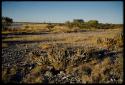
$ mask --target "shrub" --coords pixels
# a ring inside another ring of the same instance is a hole
[[[84,67],[83,70],[83,74],[86,75],[90,76],[91,75],[92,69],[89,67]]]
[[[13,24],[13,19],[8,17],[2,17],[2,30],[5,31],[3,30],[8,30],[8,27],[11,26],[12,22]]]
[[[27,26],[26,24],[25,28],[29,28],[28,24]]]

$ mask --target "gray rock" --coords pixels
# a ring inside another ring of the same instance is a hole
[[[45,74],[45,76],[50,77],[52,77],[53,76],[51,72],[50,71],[46,71]]]

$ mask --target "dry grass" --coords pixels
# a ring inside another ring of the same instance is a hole
[[[25,31],[29,32],[27,31],[33,32],[37,32],[41,31],[46,32],[44,31],[49,31],[48,27],[47,29],[48,24],[25,24],[27,25],[22,25],[24,26],[20,29],[24,31]]]
[[[27,40],[35,41],[39,40],[44,41],[48,41],[44,43],[39,43],[37,47],[41,49],[41,51],[45,51],[45,55],[30,55],[32,61],[36,63],[38,65],[29,72],[23,80],[23,82],[30,83],[41,83],[43,82],[43,78],[40,75],[42,74],[40,73],[42,70],[46,70],[47,66],[51,65],[56,70],[65,71],[67,75],[68,74],[73,74],[71,73],[77,74],[77,75],[82,82],[83,83],[122,83],[123,81],[123,55],[119,54],[115,56],[116,60],[112,60],[111,57],[111,56],[99,53],[104,49],[106,49],[110,52],[117,52],[122,50],[123,46],[123,38],[121,35],[122,30],[120,29],[110,29],[106,30],[98,30],[86,32],[72,33],[49,34],[43,35],[28,35],[20,36],[16,38],[15,37],[11,38],[5,39],[2,41],[7,41],[12,40],[12,41],[16,40],[20,40],[29,41]],[[2,79],[5,80],[7,80],[8,75],[9,76],[6,72],[8,71],[3,71]],[[101,54],[102,56],[100,57],[99,55]]]
[[[60,42],[65,43],[78,43],[87,44],[98,45],[104,47],[108,47],[107,44],[107,39],[113,39],[117,37],[115,36],[119,34],[118,33],[122,30],[109,30],[103,31],[103,30],[99,32],[94,31],[90,32],[86,32],[74,33],[67,33],[53,34],[37,35],[23,35],[10,38],[6,38],[1,41],[22,41],[20,40],[25,41],[38,41],[36,40],[41,41],[46,41],[50,43],[52,42],[55,43],[62,43]],[[122,41],[121,42],[119,38],[119,41],[117,38],[118,42],[119,43],[123,42]]]
[[[51,48],[53,46],[51,44],[47,44],[43,43],[45,44],[39,44],[38,47],[44,50]]]

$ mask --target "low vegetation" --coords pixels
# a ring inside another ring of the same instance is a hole
[[[12,19],[8,17],[2,17],[2,29],[4,34],[6,31],[17,32],[21,33],[24,32],[49,32],[54,33],[52,32],[56,33],[54,32],[58,33],[62,32],[66,33],[73,32],[80,32],[85,30],[89,30],[104,29],[111,29],[120,28],[124,25],[120,24],[112,24],[104,23],[106,24],[100,23],[96,20],[90,20],[87,22],[83,21],[85,20],[79,19],[75,19],[71,22],[72,21],[67,21],[64,23],[57,23],[59,24],[55,23],[23,23],[21,28],[14,28],[11,26],[13,22],[13,19]]]
[[[88,84],[95,83],[107,83],[109,84],[116,83],[120,84],[123,83],[123,33],[123,29],[121,25],[117,25],[109,24],[111,25],[102,24],[95,20],[93,20],[86,22],[83,20],[79,20],[75,19],[73,22],[69,22],[69,21],[64,24],[44,24],[43,28],[42,28],[41,24],[37,25],[30,24],[24,26],[25,28],[12,32],[13,31],[8,31],[8,32],[4,30],[2,33],[2,82],[7,83],[36,83],[49,84],[53,83],[60,84],[68,83],[72,84],[79,83],[83,84],[90,83]],[[43,29],[46,29],[46,30],[43,31]]]

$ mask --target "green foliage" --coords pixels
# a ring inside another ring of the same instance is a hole
[[[84,22],[84,20],[80,19],[74,19],[73,22],[73,27],[77,27],[81,28],[83,26]]]
[[[99,21],[95,20],[89,20],[88,22],[84,22],[84,20],[80,19],[74,19],[73,22],[67,21],[65,23],[66,26],[70,28],[79,27],[77,28],[84,29],[94,29],[92,28],[97,29],[109,29],[120,28],[124,25],[120,24],[111,24],[105,23],[107,24],[99,23]]]
[[[90,20],[86,23],[93,25],[97,25],[98,23],[98,21],[96,20]]]
[[[7,30],[10,25],[11,27],[12,22],[13,24],[13,19],[8,17],[2,17],[2,30]]]
[[[88,29],[93,28],[97,28],[98,25],[98,21],[96,20],[91,20],[87,22],[83,22],[85,21],[81,19],[74,19],[73,22],[68,22],[70,21],[65,22],[65,25],[69,27],[70,28],[77,27],[81,29]]]
[[[74,18],[73,23],[84,23],[84,20],[80,19],[75,19]]]
[[[91,20],[86,23],[88,26],[88,28],[97,28],[98,24],[99,24],[97,20]]]

